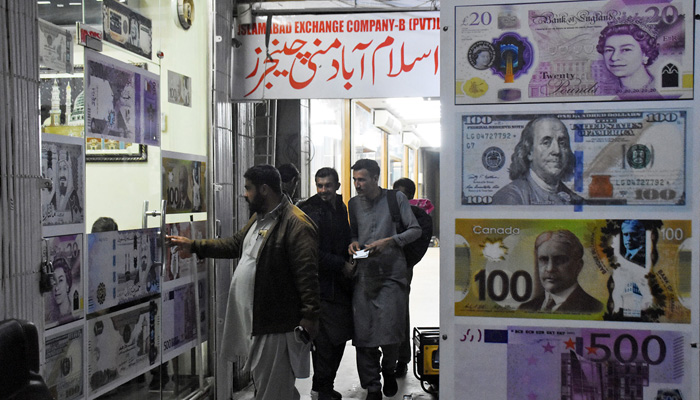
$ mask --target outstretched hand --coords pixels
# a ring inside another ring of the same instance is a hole
[[[193,241],[187,237],[179,236],[166,236],[166,244],[171,247],[173,247],[178,251],[181,258],[188,258],[192,256],[191,249]]]

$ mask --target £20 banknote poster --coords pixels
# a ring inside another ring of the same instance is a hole
[[[691,276],[692,254],[691,222],[682,220],[575,220],[457,219],[455,251],[455,315],[522,318],[573,319],[644,322],[691,323]]]
[[[472,397],[509,400],[576,399],[601,399],[676,400],[691,399],[693,382],[690,346],[691,336],[682,332],[659,330],[620,330],[597,328],[565,328],[508,326],[504,328],[493,328],[476,325],[459,325],[455,327],[457,371],[455,393],[469,393]],[[506,381],[498,385],[493,384],[494,375]]]
[[[613,100],[647,100],[693,98],[693,2],[688,0],[630,2],[622,0],[607,1],[592,1],[460,6],[455,8],[455,104],[519,102],[604,101]]]
[[[462,205],[640,205],[669,206],[686,205],[686,139],[690,136],[691,116],[689,110],[669,109],[664,110],[620,111],[576,111],[551,114],[536,113],[510,114],[462,114],[461,124],[462,146]]]

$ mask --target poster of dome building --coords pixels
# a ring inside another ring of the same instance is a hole
[[[49,75],[42,75],[40,82],[40,105],[42,133],[48,133],[73,137],[84,137],[84,111],[85,107],[83,78],[82,74],[53,74]]]

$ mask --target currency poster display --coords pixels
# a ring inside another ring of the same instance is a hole
[[[462,162],[462,205],[585,205],[625,206],[648,205],[670,206],[686,204],[686,139],[692,136],[692,116],[689,109],[650,109],[637,111],[611,110],[587,110],[567,112],[484,114],[465,114],[461,116]]]
[[[457,342],[455,355],[464,365],[481,366],[486,359],[497,368],[470,368],[473,379],[463,380],[461,369],[454,378],[456,393],[469,394],[466,398],[474,397],[510,400],[535,399],[631,399],[648,400],[692,398],[692,381],[698,378],[693,375],[688,348],[692,339],[684,332],[655,329],[634,330],[595,328],[536,327],[530,326],[484,327],[479,325],[457,325],[454,332]],[[498,376],[500,385],[493,385],[493,376]]]
[[[41,74],[39,91],[40,95],[41,129],[42,133],[48,133],[76,137],[84,137],[84,127],[85,93],[83,89],[83,74],[72,75],[62,74]]]
[[[205,278],[200,279],[196,288],[194,282],[186,284],[164,292],[163,301],[162,337],[163,345],[163,360],[171,359],[196,345],[198,340],[197,333],[197,320],[199,320],[201,341],[206,341],[208,328],[207,286]]]
[[[159,234],[157,228],[93,233],[88,235],[88,312],[92,313],[117,305],[139,300],[160,292],[161,279],[160,272],[162,265]]]
[[[142,56],[151,59],[152,55],[152,21],[116,0],[104,0],[103,5],[103,27],[104,37],[106,41]]]
[[[489,104],[509,102],[563,102],[637,100],[693,99],[693,1],[687,0],[630,2],[621,0],[605,1],[546,2],[503,5],[463,5],[454,8],[454,66],[455,104]]]
[[[574,220],[458,219],[455,223],[457,242],[455,246],[455,315],[518,318],[570,319],[670,323],[691,323],[691,221],[665,220]]]
[[[164,151],[162,155],[162,198],[166,200],[166,209],[167,213],[185,213],[202,212],[206,211],[206,188],[203,184],[206,180],[206,157],[202,157],[193,155]]]
[[[168,70],[168,102],[185,106],[190,107],[192,106],[191,101],[191,78],[187,76]]]
[[[82,270],[83,248],[83,234],[78,234],[45,238],[52,275],[51,280],[52,288],[49,292],[44,293],[45,327],[50,328],[81,318],[84,314],[83,301],[83,274]]]
[[[38,19],[39,47],[39,65],[58,72],[73,73],[73,43],[72,36],[69,31],[62,28],[42,19]]]
[[[50,227],[62,226],[58,230],[78,231],[83,229],[78,224],[84,223],[85,205],[84,183],[85,179],[84,142],[81,138],[74,138],[60,135],[42,134],[42,166],[41,170],[44,177],[52,181],[51,187],[47,190],[41,190],[42,216],[42,224],[46,235],[54,234],[56,230],[46,229]]]
[[[54,399],[59,400],[70,400],[84,398],[84,369],[83,365],[84,343],[84,330],[82,325],[58,332],[55,330],[48,333],[45,340],[45,352],[44,376],[47,385]]]
[[[157,302],[151,301],[113,313],[97,317],[88,321],[88,387],[91,398],[100,395],[156,365],[160,356],[160,312]]]
[[[86,49],[85,54],[85,85],[86,89],[85,108],[85,128],[89,137],[160,146],[160,108],[159,104],[160,82],[159,76],[144,69],[134,66]]]

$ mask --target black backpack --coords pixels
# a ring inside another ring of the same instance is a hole
[[[407,266],[411,268],[417,264],[423,257],[429,246],[432,238],[433,228],[432,218],[424,210],[417,206],[411,205],[411,209],[422,231],[421,236],[413,242],[407,244],[402,248],[407,262]],[[397,234],[406,230],[402,222],[399,208],[396,196],[396,190],[388,190],[387,197],[389,207],[392,219],[397,226]]]

